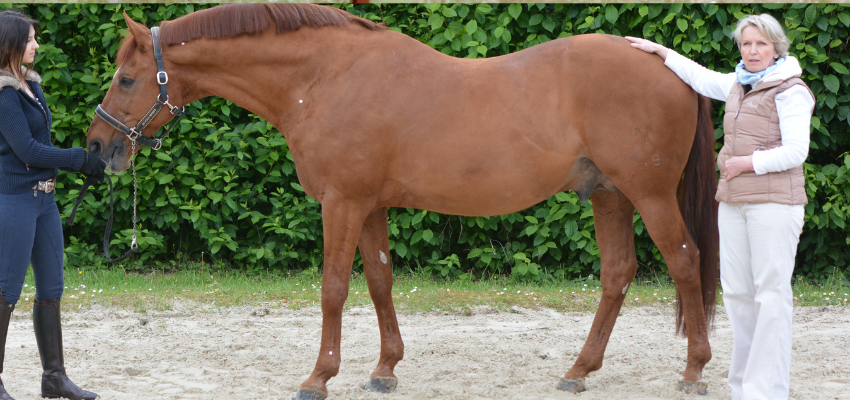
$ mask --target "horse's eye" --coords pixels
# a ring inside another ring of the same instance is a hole
[[[124,77],[120,79],[120,84],[126,87],[127,87],[131,86],[134,82],[133,80],[127,77]]]

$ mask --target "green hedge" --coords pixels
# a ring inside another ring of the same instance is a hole
[[[648,37],[718,71],[730,71],[740,58],[730,36],[736,20],[746,14],[768,12],[783,21],[793,42],[791,53],[801,60],[805,79],[817,97],[810,154],[805,169],[810,204],[806,208],[806,222],[797,259],[797,275],[820,279],[850,266],[850,184],[847,173],[850,168],[850,50],[850,9],[848,5],[814,4],[610,4],[606,5],[480,4],[338,5],[350,12],[386,24],[445,53],[460,57],[491,57],[513,52],[556,38],[591,32]],[[223,98],[210,98],[187,105],[187,115],[159,153],[145,149],[137,159],[140,188],[141,254],[123,268],[179,268],[201,259],[249,272],[306,270],[322,265],[320,205],[303,195],[286,142],[272,126]],[[489,218],[449,216],[412,209],[390,210],[390,242],[396,267],[427,270],[439,276],[469,278],[485,275],[511,275],[518,278],[576,277],[599,273],[599,259],[590,204],[580,202],[572,192],[559,194],[521,213]],[[55,116],[54,133],[57,147],[82,146],[88,125],[114,74],[114,55],[126,30],[121,11],[150,26],[211,5],[195,4],[32,4],[15,6],[42,22],[41,51],[36,63]],[[108,208],[105,184],[88,197],[75,226],[66,231],[67,265],[79,268],[109,268],[97,254]],[[117,195],[113,257],[126,249],[131,226],[132,175],[116,175]],[[642,271],[666,271],[666,266],[636,214],[636,247]],[[60,174],[58,198],[63,215],[68,215],[82,180],[76,175]],[[722,139],[721,102],[714,117],[719,148]]]

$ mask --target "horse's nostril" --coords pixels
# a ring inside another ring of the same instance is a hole
[[[102,145],[101,141],[97,140],[95,140],[88,144],[88,152],[93,154],[99,157],[102,150]]]

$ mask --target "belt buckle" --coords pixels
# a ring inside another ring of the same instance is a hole
[[[38,186],[38,190],[43,192],[48,193],[52,192],[55,188],[55,181],[51,180],[47,180],[49,181],[39,181]]]

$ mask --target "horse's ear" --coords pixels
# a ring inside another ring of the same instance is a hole
[[[150,30],[145,26],[132,20],[125,11],[123,15],[128,28],[136,43],[140,50],[144,51],[152,45],[152,38]]]

